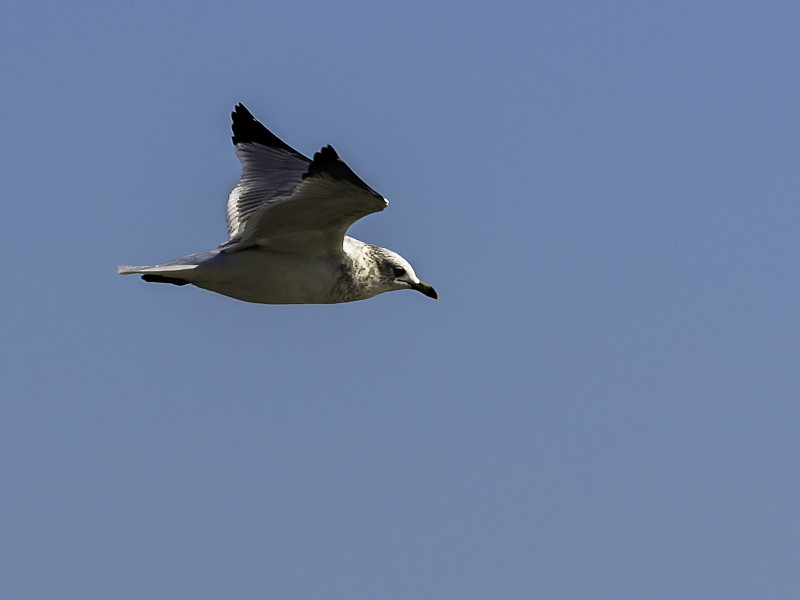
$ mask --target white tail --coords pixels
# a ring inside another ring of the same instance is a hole
[[[199,265],[165,265],[143,266],[139,266],[119,265],[117,269],[118,274],[124,275],[129,274],[138,274],[155,273],[159,274],[168,273],[179,271],[185,271],[195,269]]]

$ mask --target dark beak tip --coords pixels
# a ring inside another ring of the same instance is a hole
[[[438,294],[432,286],[425,284],[423,284],[419,290],[425,295],[437,301],[439,298]]]

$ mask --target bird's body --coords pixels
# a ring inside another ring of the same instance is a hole
[[[229,240],[215,249],[151,266],[118,266],[119,274],[141,274],[146,281],[183,285],[189,284],[247,302],[276,304],[339,303],[365,299],[387,291],[403,289],[415,289],[430,297],[437,298],[433,288],[421,282],[408,262],[393,251],[359,241],[344,234],[357,218],[385,209],[387,201],[355,175],[330,146],[325,147],[310,160],[295,151],[266,129],[240,103],[233,114],[233,142],[243,167],[242,178],[229,196],[227,208]]]

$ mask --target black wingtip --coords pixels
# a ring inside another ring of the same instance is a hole
[[[332,146],[329,145],[324,147],[318,152],[314,153],[313,159],[307,170],[301,177],[305,179],[319,175],[325,174],[335,179],[344,180],[365,190],[379,197],[381,196],[371,188],[353,172],[339,156]]]
[[[242,143],[257,143],[269,147],[281,149],[301,157],[302,155],[282,141],[257,120],[243,104],[239,102],[231,114],[232,120],[232,130],[233,134],[232,139],[234,145]]]
[[[145,274],[140,277],[146,282],[165,283],[181,286],[188,284],[188,281],[182,279],[158,275],[156,274]]]

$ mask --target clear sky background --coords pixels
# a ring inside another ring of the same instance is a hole
[[[585,599],[796,599],[800,585],[800,119],[800,5],[796,2],[197,2],[32,2],[8,4],[0,20],[2,249],[0,476],[0,589],[8,599]],[[355,224],[352,235],[399,251],[442,296],[438,303],[414,292],[394,292],[367,301],[337,306],[254,306],[193,288],[155,285],[115,274],[116,264],[149,264],[214,247],[225,240],[224,202],[240,171],[230,140],[230,110],[240,101],[286,142],[308,155],[329,142],[364,180],[391,200],[390,208]]]

